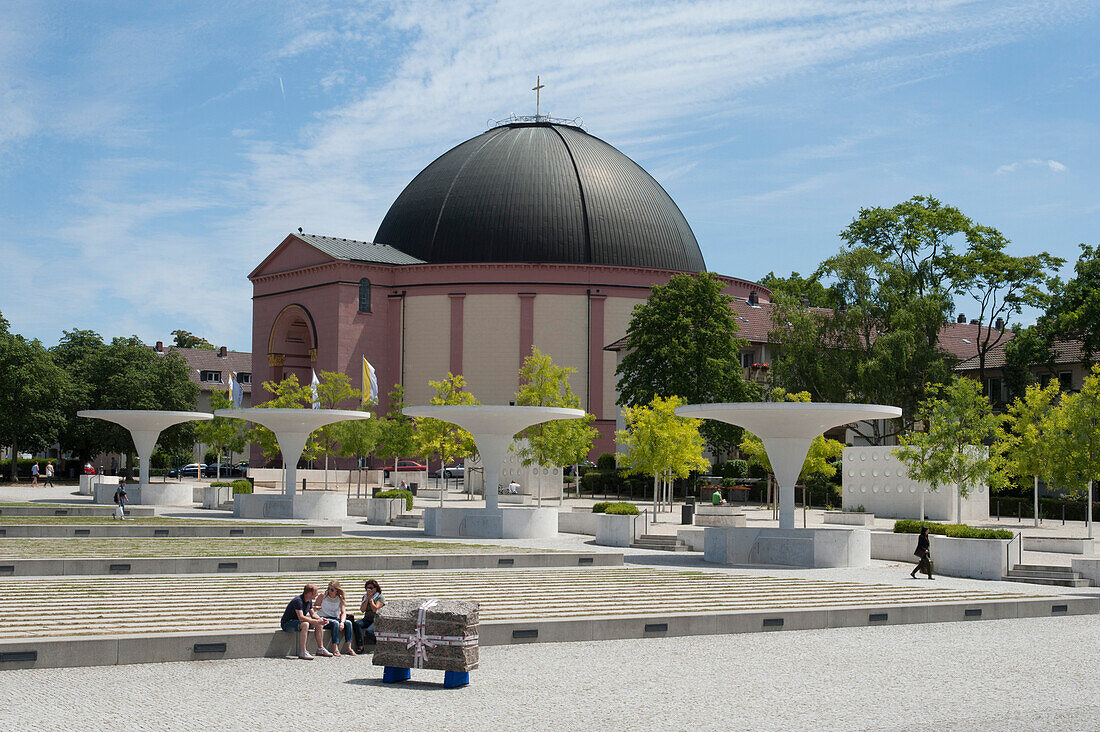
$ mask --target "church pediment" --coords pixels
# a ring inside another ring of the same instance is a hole
[[[296,270],[333,262],[337,259],[315,247],[300,238],[295,234],[290,234],[249,274],[249,279]]]

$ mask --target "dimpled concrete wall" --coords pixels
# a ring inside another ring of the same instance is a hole
[[[860,506],[866,511],[880,517],[920,519],[921,489],[927,490],[925,497],[925,516],[928,520],[947,521],[954,519],[955,486],[943,486],[934,491],[908,477],[905,466],[893,454],[894,447],[847,447],[842,456],[842,505],[845,510],[852,510]],[[963,501],[961,521],[966,522],[989,519],[989,496],[987,486],[974,487]]]

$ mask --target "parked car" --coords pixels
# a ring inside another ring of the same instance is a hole
[[[238,477],[244,475],[238,464],[224,462],[220,464],[220,473],[221,477]],[[219,462],[205,466],[203,473],[204,477],[213,478],[218,476]]]
[[[446,479],[464,479],[465,473],[465,469],[463,465],[458,465],[445,468],[435,471],[431,475],[431,477],[436,478],[442,477]]]
[[[206,464],[192,463],[179,468],[168,471],[168,477],[199,477],[206,468]]]
[[[427,471],[427,466],[411,459],[398,459],[396,470],[400,472]],[[393,466],[386,466],[384,469],[384,474],[387,479],[394,469]]]

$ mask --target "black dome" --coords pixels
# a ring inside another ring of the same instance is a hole
[[[542,262],[616,265],[696,272],[706,269],[701,252],[687,221],[669,195],[647,172],[612,146],[574,126],[538,122],[509,124],[488,130],[446,152],[417,175],[394,202],[377,231],[375,240],[432,263],[501,262]]]

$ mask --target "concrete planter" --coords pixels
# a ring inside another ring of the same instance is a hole
[[[1011,540],[951,538],[930,533],[930,550],[936,574],[980,579],[999,580],[1007,576],[1009,565],[1007,547]],[[888,532],[871,532],[871,557],[875,559],[898,561],[915,564],[917,560],[913,553],[916,547],[918,535]]]
[[[558,535],[558,511],[553,508],[505,508],[492,511],[482,508],[427,508],[424,512],[424,533],[430,536],[474,538],[549,538]]]
[[[143,486],[135,485],[126,485],[128,504],[139,505],[190,506],[194,504],[194,485],[187,483],[154,483]],[[93,502],[99,504],[114,505],[113,497],[119,484],[95,483],[93,487]]]
[[[678,540],[690,547],[691,551],[703,552],[705,549],[705,529],[701,528],[695,529],[679,529],[676,534]]]
[[[1089,555],[1096,553],[1097,544],[1095,540],[1084,538],[1054,537],[1025,537],[1023,539],[1023,549],[1027,551],[1048,552]]]
[[[576,508],[571,512],[560,512],[558,518],[558,531],[562,533],[582,534],[596,537],[599,519],[602,514],[592,513],[590,509],[584,510]]]
[[[213,486],[207,485],[202,488],[201,504],[204,509],[216,509],[224,503],[233,500],[232,486]]]
[[[831,511],[825,511],[823,520],[825,524],[831,524],[857,526],[871,528],[875,526],[875,514],[867,512]]]
[[[333,520],[348,518],[348,500],[343,492],[335,491],[311,491],[296,494],[293,498],[277,494],[241,494],[234,497],[234,516],[240,518],[258,519],[262,518],[277,519],[312,519]]]
[[[598,518],[595,544],[605,546],[628,547],[633,542],[635,535],[645,534],[644,525],[644,517],[623,515],[595,514]],[[637,531],[634,530],[637,523]]]
[[[1072,570],[1081,574],[1082,577],[1090,580],[1093,586],[1100,587],[1100,557],[1089,557],[1085,558],[1075,558],[1071,560]]]
[[[391,520],[405,513],[406,503],[405,498],[391,498],[389,499],[367,499],[367,509],[366,513],[368,525],[388,525]]]
[[[694,515],[694,525],[703,527],[714,526],[746,526],[746,517],[741,511],[731,506],[717,506],[701,504],[697,504]]]
[[[85,474],[81,474],[80,478],[79,491],[80,495],[93,495],[93,486],[98,483],[102,483],[114,486],[118,486],[119,476],[108,476],[95,474],[89,475]]]
[[[868,565],[871,557],[870,532],[864,529],[796,529],[721,527],[711,527],[704,530],[704,559],[709,562],[736,565],[753,565],[758,564],[821,568],[828,567],[859,567]]]

